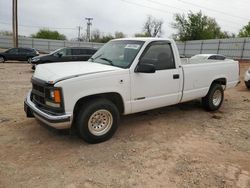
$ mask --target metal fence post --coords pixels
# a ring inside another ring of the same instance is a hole
[[[244,55],[245,47],[246,43],[246,39],[245,37],[243,44],[241,55],[240,59],[243,59]]]
[[[50,41],[48,41],[48,51],[50,51]]]
[[[201,43],[200,54],[202,54],[203,49],[203,45],[204,41],[203,39]]]
[[[186,56],[186,41],[184,41],[184,50],[183,55]]]
[[[31,40],[32,44],[32,48],[34,48],[34,39],[32,38]]]
[[[220,38],[218,42],[217,55],[219,53],[221,41],[220,42]]]

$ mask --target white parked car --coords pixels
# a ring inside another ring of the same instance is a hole
[[[198,54],[193,56],[189,59],[194,60],[224,60],[227,58],[223,55],[219,54]]]
[[[96,52],[88,62],[56,63],[50,64],[38,65],[36,70],[32,78],[32,89],[28,94],[25,100],[25,110],[28,117],[34,116],[39,120],[50,126],[59,129],[72,128],[76,129],[81,137],[86,141],[90,143],[96,143],[104,141],[112,137],[118,126],[120,115],[125,115],[180,103],[200,98],[205,109],[211,111],[219,109],[222,104],[224,96],[224,90],[236,86],[239,81],[239,65],[237,61],[231,60],[224,60],[206,63],[198,63],[182,65],[179,55],[177,47],[174,41],[170,39],[150,38],[130,38],[126,39],[116,39],[109,42]]]
[[[244,78],[245,84],[248,89],[250,89],[250,66],[249,68],[246,72]]]
[[[199,54],[195,55],[190,58],[181,57],[181,63],[184,64],[188,64],[192,63],[190,64],[201,63],[205,63],[219,61],[224,60],[227,58],[223,55],[219,54]]]

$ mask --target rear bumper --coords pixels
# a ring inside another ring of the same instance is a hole
[[[38,108],[35,105],[30,99],[31,92],[29,92],[24,102],[24,110],[26,113],[27,117],[30,117],[35,116],[35,118],[41,121],[47,125],[57,129],[67,129],[71,127],[72,114],[56,115],[51,115],[46,113],[42,111]]]

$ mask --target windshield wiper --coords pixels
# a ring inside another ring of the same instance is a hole
[[[99,58],[107,62],[111,65],[114,66],[113,61],[107,58],[103,57],[104,58]]]
[[[101,54],[96,57],[95,58],[91,57],[90,59],[92,62],[103,55],[104,54]]]

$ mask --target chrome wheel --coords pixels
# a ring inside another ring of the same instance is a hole
[[[2,57],[0,57],[0,62],[4,62],[4,58]]]
[[[213,100],[213,105],[216,106],[217,106],[221,103],[222,99],[222,94],[220,90],[216,90],[213,95],[213,98],[212,102]]]
[[[90,132],[91,133],[96,136],[101,136],[107,133],[111,128],[113,123],[113,119],[112,115],[108,110],[102,109],[93,113],[90,117],[88,123],[88,128]]]
[[[28,63],[31,64],[32,62],[32,58],[28,58]]]

